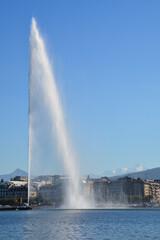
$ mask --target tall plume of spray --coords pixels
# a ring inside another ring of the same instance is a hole
[[[82,195],[80,193],[79,173],[76,166],[76,162],[70,144],[68,140],[64,117],[54,76],[52,72],[52,68],[47,55],[45,47],[44,42],[38,30],[35,19],[32,18],[31,30],[30,35],[30,60],[29,83],[29,132],[28,167],[28,203],[29,205],[30,189],[30,182],[31,164],[33,160],[33,156],[34,148],[33,150],[34,134],[34,116],[33,109],[31,112],[32,104],[32,100],[36,97],[33,90],[36,85],[40,86],[42,93],[41,99],[43,98],[45,105],[45,107],[49,113],[51,120],[53,134],[56,134],[57,146],[61,155],[63,162],[65,173],[67,175],[70,177],[70,183],[67,191],[66,198],[66,207],[71,208],[87,208],[88,206]]]

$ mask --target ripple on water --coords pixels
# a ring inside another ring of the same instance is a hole
[[[15,240],[24,239],[28,240],[31,239],[68,239],[94,239],[117,240],[121,239],[126,240],[132,239],[136,240],[149,239],[159,240],[160,220],[160,210],[106,210],[102,211],[98,210],[56,210],[42,209],[44,210],[21,211],[0,212],[0,231],[1,229],[0,239],[17,239]]]

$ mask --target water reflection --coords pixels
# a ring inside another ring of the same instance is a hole
[[[20,240],[24,239],[27,240],[48,239],[46,240],[55,239],[74,239],[78,240],[85,239],[93,239],[117,240],[121,239],[126,240],[130,239],[139,240],[152,239],[159,240],[160,218],[160,209],[140,210],[92,210],[67,210],[39,209],[41,210],[23,211],[16,211],[0,212],[0,239],[13,239]]]
[[[49,209],[51,210],[40,210],[27,212],[27,216],[25,224],[25,228],[26,230],[24,234],[23,239],[40,239],[38,238],[45,239],[77,239],[81,239],[84,237],[82,233],[83,233],[82,229],[86,226],[84,220],[81,220],[81,211],[75,210],[55,210]]]

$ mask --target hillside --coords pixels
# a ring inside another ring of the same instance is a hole
[[[0,180],[3,179],[5,181],[11,180],[10,179],[15,177],[16,176],[26,176],[27,178],[28,174],[28,173],[23,170],[17,168],[16,170],[9,174],[6,174],[0,175]]]
[[[125,177],[126,176],[135,178],[148,179],[160,179],[160,167],[156,168],[155,168],[142,171],[137,172],[129,173],[123,175],[113,176],[115,177],[110,177],[110,179],[115,180],[113,179],[117,179],[121,177]]]

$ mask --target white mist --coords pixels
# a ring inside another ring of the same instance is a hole
[[[38,97],[42,98],[45,104],[45,108],[47,109],[52,125],[52,134],[56,134],[57,146],[61,155],[63,162],[65,174],[70,177],[70,183],[67,191],[65,205],[66,208],[78,209],[79,208],[88,208],[88,205],[80,192],[79,173],[71,146],[69,140],[67,136],[67,132],[64,120],[64,116],[60,102],[58,91],[56,85],[55,79],[52,70],[51,65],[48,58],[45,47],[44,42],[38,30],[35,19],[32,18],[31,30],[30,35],[30,61],[29,84],[29,134],[28,167],[28,203],[29,205],[30,187],[30,179],[31,165],[32,161],[34,161],[32,156],[34,151],[33,147],[34,137],[34,109],[31,112],[32,100]],[[38,96],[34,96],[34,88],[37,87],[41,89],[42,95]]]

